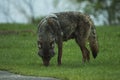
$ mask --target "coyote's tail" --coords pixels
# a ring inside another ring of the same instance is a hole
[[[98,43],[97,39],[96,30],[94,25],[92,25],[90,34],[89,39],[89,43],[92,53],[93,57],[96,58],[99,50],[98,47]]]

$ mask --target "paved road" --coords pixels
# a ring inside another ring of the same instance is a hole
[[[60,80],[58,79],[46,77],[38,77],[28,76],[24,76],[11,73],[10,73],[6,71],[0,71],[0,80]]]

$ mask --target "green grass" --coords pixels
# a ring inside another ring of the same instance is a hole
[[[65,42],[64,43],[63,51],[62,64],[61,66],[57,66],[57,48],[55,49],[56,53],[55,57],[53,59],[52,57],[51,63],[49,67],[44,67],[42,64],[41,58],[37,55],[37,50],[38,52],[37,45],[37,35],[35,34],[24,33],[18,34],[14,34],[0,35],[0,70],[5,70],[16,73],[26,75],[39,76],[43,76],[59,78],[65,80],[120,80],[120,26],[118,27],[97,27],[97,32],[98,36],[99,44],[100,51],[96,59],[93,59],[92,55],[89,63],[82,64],[82,57],[81,52],[78,46],[75,42],[76,41],[72,40]],[[12,24],[0,24],[0,30],[15,30],[19,31],[20,30],[33,30],[36,34],[37,27],[33,25]]]

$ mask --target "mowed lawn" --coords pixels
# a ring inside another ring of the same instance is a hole
[[[56,54],[55,57],[52,58],[51,63],[49,67],[44,67],[42,64],[41,58],[37,55],[38,48],[37,47],[37,33],[36,35],[37,30],[37,26],[35,25],[15,24],[0,24],[0,70],[5,70],[16,73],[24,75],[41,76],[53,77],[58,78],[62,80],[120,80],[120,26],[109,26],[105,27],[105,26],[95,28],[97,29],[97,30],[99,45],[99,53],[96,59],[93,59],[92,55],[91,54],[91,59],[89,63],[88,62],[84,64],[82,62],[82,55],[80,50],[78,46],[73,39],[66,42],[64,42],[63,51],[62,64],[61,66],[57,66],[57,45],[55,49]]]

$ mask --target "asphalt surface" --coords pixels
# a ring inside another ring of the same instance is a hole
[[[58,79],[47,77],[38,77],[28,76],[24,76],[16,74],[11,73],[6,71],[0,71],[0,80],[60,80]]]

